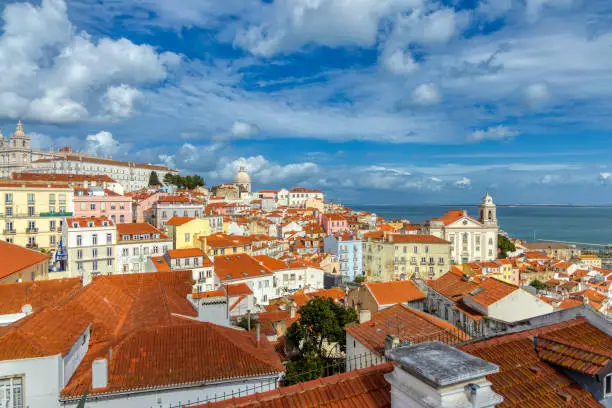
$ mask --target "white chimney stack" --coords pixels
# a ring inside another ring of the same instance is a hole
[[[108,385],[108,360],[105,358],[98,358],[93,361],[92,366],[92,389],[106,388]]]
[[[391,408],[409,407],[414,408],[451,407],[493,408],[503,402],[503,397],[494,392],[485,376],[499,372],[499,367],[491,363],[459,350],[441,342],[436,341],[414,345],[397,347],[387,351],[385,355],[387,359],[395,362],[394,370],[384,376],[391,386]]]
[[[363,309],[365,310],[360,310],[359,315],[359,323],[361,324],[367,322],[371,320],[371,313],[369,310]]]

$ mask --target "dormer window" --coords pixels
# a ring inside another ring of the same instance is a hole
[[[78,228],[79,224],[76,222],[75,221],[72,225],[73,228]]]
[[[94,228],[94,223],[93,222],[89,222],[88,225],[88,227],[92,228],[93,226]]]
[[[140,236],[135,234],[134,236],[133,234],[133,239],[135,240],[139,240],[140,238]]]
[[[160,235],[158,234],[153,234],[153,238],[155,239],[159,239],[160,237]]]
[[[123,235],[122,238],[124,240],[128,240],[130,239],[130,235]]]
[[[104,227],[108,226],[108,222],[107,221],[103,221],[103,226],[106,226]]]
[[[604,393],[605,397],[609,397],[612,396],[612,374],[610,374],[606,376],[604,380]]]
[[[150,238],[150,235],[148,234],[143,234],[142,237],[142,239],[146,240]]]

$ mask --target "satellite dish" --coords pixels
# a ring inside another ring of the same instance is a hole
[[[27,315],[31,314],[33,310],[32,305],[30,304],[26,304],[21,308],[21,312]]]

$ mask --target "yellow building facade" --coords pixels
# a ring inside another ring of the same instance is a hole
[[[382,239],[364,238],[363,243],[363,267],[369,281],[386,281],[410,279],[414,277],[420,277],[426,279],[435,279],[447,272],[450,268],[451,255],[449,242],[430,235],[408,235],[390,234]]]
[[[208,236],[212,233],[209,221],[205,219],[182,217],[172,217],[166,224],[166,233],[172,240],[174,249],[193,248],[200,247],[200,242],[199,237]]]
[[[31,183],[25,184],[6,182],[0,182],[0,216],[2,224],[0,228],[0,239],[25,247],[35,249],[49,249],[57,247],[61,238],[62,226],[66,218],[72,216],[74,211],[73,190],[66,184],[57,184]]]

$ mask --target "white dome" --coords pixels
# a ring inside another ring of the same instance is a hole
[[[236,175],[234,179],[234,183],[237,184],[250,184],[251,182],[250,177],[243,166],[241,166],[240,170]]]

